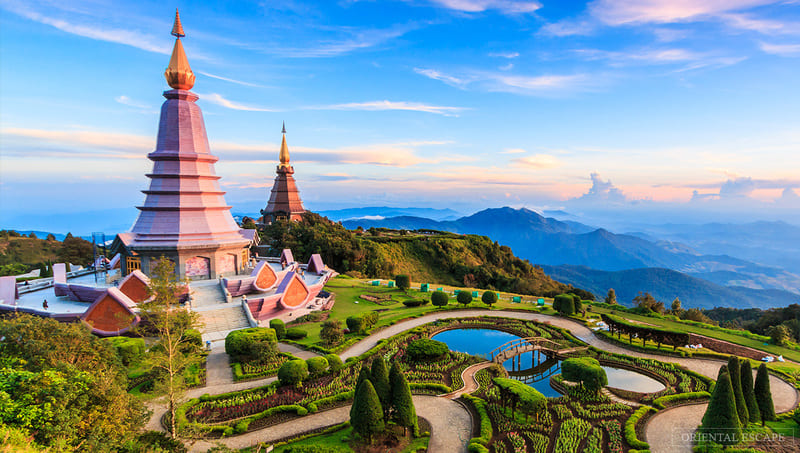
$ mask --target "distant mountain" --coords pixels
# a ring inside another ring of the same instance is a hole
[[[558,266],[542,265],[542,270],[556,280],[574,285],[590,291],[601,298],[605,296],[609,288],[614,288],[619,303],[630,306],[634,297],[641,291],[650,292],[656,299],[664,302],[667,306],[677,297],[682,301],[683,307],[710,308],[716,307],[759,308],[763,309],[788,305],[794,303],[800,303],[800,295],[782,290],[763,290],[738,287],[726,287],[672,270],[659,268],[636,269],[612,272],[596,270],[583,266],[562,265]]]
[[[462,214],[451,209],[417,208],[370,207],[361,207],[359,208],[350,208],[346,209],[319,211],[320,214],[332,220],[339,221],[353,219],[380,219],[389,217],[408,216],[423,217],[435,220],[453,220],[459,218]]]

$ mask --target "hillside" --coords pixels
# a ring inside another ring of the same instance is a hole
[[[2,230],[0,234],[0,265],[17,264],[24,265],[29,270],[47,262],[70,262],[74,264],[87,265],[93,261],[92,244],[85,240],[68,234],[63,241],[59,241],[53,236],[39,238],[36,234],[22,235],[16,231]]]
[[[291,248],[298,260],[307,260],[312,253],[320,253],[325,263],[342,273],[370,278],[392,278],[397,274],[407,274],[415,281],[426,281],[444,284],[469,286],[535,295],[553,295],[566,291],[568,287],[550,278],[540,269],[514,256],[510,248],[497,243],[484,236],[458,235],[449,233],[411,234],[390,230],[374,230],[370,232],[350,231],[339,224],[313,213],[305,213],[301,222],[277,222],[267,227],[262,234],[262,243],[269,246],[272,254],[277,254],[282,248]]]
[[[641,291],[649,292],[658,300],[663,301],[667,305],[677,297],[681,300],[684,307],[691,307],[709,309],[716,307],[759,308],[783,307],[793,303],[800,303],[800,295],[780,290],[757,290],[741,287],[727,287],[671,270],[660,268],[648,268],[609,272],[591,269],[587,267],[567,265],[553,266],[543,265],[545,272],[557,280],[583,288],[602,298],[610,288],[614,288],[619,303],[630,306],[634,297]]]

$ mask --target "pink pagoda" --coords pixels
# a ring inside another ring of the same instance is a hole
[[[194,279],[214,278],[220,275],[234,275],[246,267],[250,258],[249,249],[257,240],[256,230],[240,229],[231,214],[214,169],[214,164],[219,159],[210,153],[208,140],[201,110],[195,103],[199,97],[190,91],[195,81],[180,39],[185,36],[177,11],[172,34],[177,38],[165,76],[171,89],[162,94],[167,100],[162,104],[156,149],[147,156],[153,163],[153,172],[146,175],[150,180],[144,204],[137,207],[141,212],[131,231],[118,235],[112,248],[122,255],[122,271],[126,275],[138,269],[150,275],[151,263],[163,255],[175,262],[178,276]]]

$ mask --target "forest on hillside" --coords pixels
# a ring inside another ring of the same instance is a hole
[[[39,238],[33,233],[23,235],[13,230],[0,230],[0,275],[16,275],[28,272],[34,269],[42,269],[50,264],[59,262],[70,263],[86,266],[92,262],[93,258],[92,243],[81,238],[68,234],[63,241],[59,241],[51,234],[44,238]]]
[[[474,287],[526,294],[552,296],[568,291],[571,287],[553,280],[540,268],[515,256],[509,247],[500,245],[485,236],[467,235],[430,231],[410,231],[379,228],[352,231],[315,213],[305,213],[301,222],[276,221],[262,232],[262,244],[270,246],[270,253],[275,255],[285,248],[291,249],[298,261],[307,261],[311,254],[320,253],[325,263],[339,272],[357,277],[374,278],[392,278],[397,274],[407,274],[415,281]]]

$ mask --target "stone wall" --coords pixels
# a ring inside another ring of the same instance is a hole
[[[736,355],[740,357],[744,357],[760,361],[764,357],[772,354],[770,354],[747,347],[700,335],[690,333],[690,344],[702,344],[704,349],[709,349],[723,354]]]

